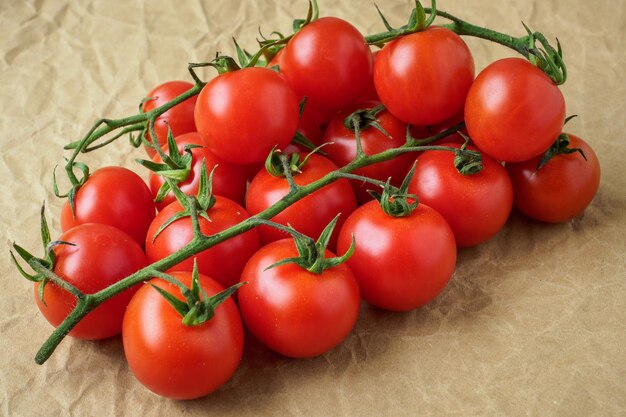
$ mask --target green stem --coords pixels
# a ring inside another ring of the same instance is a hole
[[[491,41],[508,47],[516,51],[528,59],[529,51],[528,45],[529,37],[525,36],[517,38],[503,33],[471,24],[455,16],[443,11],[437,9],[435,13],[438,16],[451,20],[452,23],[438,25],[449,29],[461,36],[472,36]],[[379,45],[404,34],[406,30],[400,29],[393,31],[389,31],[367,36],[365,38],[368,44],[375,45]],[[432,8],[423,8],[426,13],[432,13]]]

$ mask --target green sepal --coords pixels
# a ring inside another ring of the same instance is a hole
[[[238,283],[230,287],[211,297],[209,297],[204,289],[199,282],[199,274],[196,260],[194,258],[194,267],[192,273],[191,288],[187,288],[184,284],[172,276],[161,272],[155,272],[155,276],[164,280],[174,285],[178,288],[185,299],[184,301],[165,290],[148,282],[151,287],[158,291],[182,318],[182,324],[186,326],[198,326],[208,321],[214,317],[216,308],[235,292],[239,288],[246,283],[244,282]]]
[[[414,194],[408,194],[408,187],[415,172],[417,161],[412,166],[399,188],[392,186],[390,182],[391,178],[388,179],[381,193],[368,189],[368,193],[378,201],[383,212],[393,217],[405,217],[411,214],[417,207],[419,203],[417,196]]]
[[[569,148],[570,140],[567,134],[561,133],[557,138],[557,139],[551,146],[542,156],[535,170],[536,173],[539,170],[544,166],[554,157],[560,154],[571,154],[577,152],[579,152],[584,159],[587,160],[586,156],[581,148]]]
[[[68,176],[72,185],[69,191],[65,194],[61,194],[59,191],[56,175],[56,165],[53,171],[53,191],[56,197],[61,198],[68,198],[68,199],[73,217],[75,217],[75,197],[78,190],[88,179],[90,174],[90,169],[85,163],[75,161],[71,163],[71,173],[68,172]],[[82,175],[79,180],[73,173],[74,168],[78,168]]]
[[[337,214],[329,224],[324,228],[316,243],[313,239],[298,232],[290,226],[286,227],[281,225],[265,223],[291,234],[292,234],[297,251],[299,256],[287,258],[281,260],[265,268],[265,270],[287,264],[294,264],[315,274],[320,274],[325,270],[336,266],[348,260],[354,251],[354,237],[351,247],[343,256],[330,258],[325,258],[325,252],[340,214]]]
[[[454,151],[455,156],[454,159],[454,163],[455,167],[459,173],[465,176],[478,174],[483,168],[482,154],[478,151],[470,150],[466,149],[470,142],[470,138],[460,132],[456,132],[465,139],[465,143],[461,147],[461,148]]]
[[[390,138],[390,134],[381,126],[377,117],[378,114],[386,108],[381,104],[371,108],[367,108],[359,109],[353,112],[344,119],[343,122],[344,127],[354,132],[358,129],[361,131],[365,130],[370,127],[374,127],[386,136]]]
[[[406,24],[397,28],[392,27],[380,9],[376,6],[377,11],[387,31],[365,37],[368,44],[381,47],[385,44],[397,38],[413,33],[425,30],[433,23],[437,15],[436,0],[431,0],[431,7],[428,11],[428,18],[426,17],[427,11],[422,5],[419,0],[415,0],[415,5]]]
[[[145,282],[160,293],[159,294],[163,296],[167,301],[180,315],[184,317],[188,313],[188,308],[187,304],[163,289],[149,282]]]
[[[55,246],[63,244],[67,245],[76,246],[72,243],[60,240],[52,241],[50,235],[48,224],[45,215],[45,204],[43,204],[40,213],[40,229],[42,245],[44,249],[44,257],[40,258],[35,256],[21,246],[14,242],[12,246],[16,253],[36,272],[38,267],[45,269],[52,273],[54,269],[56,258],[53,250]],[[11,258],[19,273],[29,281],[39,283],[38,295],[45,306],[43,296],[44,289],[46,284],[50,279],[41,272],[33,274],[28,273],[20,264],[12,251],[10,251]],[[75,295],[78,293],[76,289],[72,287]],[[62,280],[58,276],[54,279]]]
[[[292,26],[293,32],[296,33],[304,27],[310,23],[318,19],[319,15],[319,10],[318,5],[316,0],[309,0],[309,7],[307,13],[306,19],[294,19]]]
[[[152,238],[153,243],[162,231],[174,222],[182,218],[192,216],[192,204],[196,205],[196,211],[198,216],[210,221],[207,211],[211,209],[217,201],[213,194],[212,189],[213,176],[217,165],[213,167],[210,176],[207,175],[206,159],[203,158],[197,196],[189,196],[183,193],[175,182],[169,178],[165,177],[166,182],[180,204],[184,209],[176,213],[161,225]]]

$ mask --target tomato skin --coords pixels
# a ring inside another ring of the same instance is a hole
[[[336,112],[356,101],[363,94],[371,77],[372,65],[371,53],[362,34],[348,22],[335,17],[323,17],[305,26],[287,44],[280,59],[280,69],[289,83],[299,96],[306,96],[308,104],[319,110]]]
[[[444,151],[426,151],[419,156],[414,176],[409,186],[408,192],[416,195],[420,201],[438,211],[446,220],[453,231],[458,248],[477,245],[489,239],[499,232],[508,219],[513,203],[513,189],[507,173],[502,165],[487,155],[483,155],[483,169],[478,173],[471,175],[461,175],[454,166],[454,152]],[[450,143],[441,145],[458,148],[462,145]],[[476,150],[471,145],[468,149]]]
[[[292,239],[283,239],[271,243],[260,249],[250,260],[243,271],[241,281],[248,283],[239,289],[238,297],[241,314],[248,329],[263,343],[273,350],[283,355],[296,358],[305,358],[320,355],[330,350],[344,340],[354,326],[358,315],[360,299],[358,286],[350,269],[344,264],[325,270],[320,274],[314,274],[294,264],[282,265],[266,270],[267,267],[285,258],[299,256]],[[335,257],[330,251],[326,251],[326,257]]]
[[[124,318],[123,327],[123,339],[125,355],[129,366],[133,373],[142,384],[155,393],[170,398],[184,400],[202,397],[216,390],[230,379],[240,363],[243,351],[244,332],[240,317],[233,299],[228,299],[218,306],[213,317],[203,324],[196,326],[185,326],[182,322],[182,318],[154,288],[144,284],[131,300]],[[201,274],[198,281],[209,297],[221,292],[223,288],[219,283]],[[186,301],[176,286],[162,279],[154,278],[149,283],[164,289],[182,301]],[[191,284],[191,272],[173,272],[170,274],[189,288]]]
[[[496,159],[508,162],[517,162],[527,160],[544,153],[556,139],[561,131],[565,116],[565,100],[560,90],[546,74],[526,60],[519,58],[506,58],[492,63],[479,74],[469,91],[465,107],[465,118],[467,129],[475,145],[487,154]]]
[[[338,220],[337,226],[330,240],[329,248],[333,249],[339,228],[345,219],[356,207],[356,199],[348,180],[340,179],[308,195],[290,206],[275,216],[270,220],[285,225],[289,224],[298,231],[313,238],[317,239],[325,227],[338,213],[342,214]],[[255,215],[268,208],[286,195],[289,191],[289,184],[285,177],[274,177],[264,169],[255,176],[250,185],[246,197],[246,207],[250,215]],[[337,169],[336,165],[326,158],[314,153],[298,174],[292,177],[297,185],[306,185]],[[263,244],[288,237],[287,233],[268,226],[259,226],[257,229]]]
[[[434,299],[445,287],[453,273],[456,260],[456,246],[453,233],[446,221],[439,213],[422,203],[407,217],[393,217],[384,213],[377,201],[370,201],[357,209],[350,215],[341,229],[337,245],[339,254],[346,253],[354,236],[356,244],[354,253],[347,263],[357,279],[362,298],[374,306],[393,311],[408,311],[422,306]]]
[[[253,229],[216,245],[179,263],[169,270],[174,271],[192,271],[195,258],[200,273],[210,276],[225,287],[229,287],[238,282],[245,263],[260,246],[257,230]],[[180,249],[193,239],[193,229],[190,217],[181,218],[171,223],[153,240],[156,231],[169,219],[174,215],[183,210],[182,205],[176,201],[168,205],[156,216],[149,229],[146,241],[146,253],[151,263],[164,258]],[[249,216],[245,209],[233,201],[223,197],[215,196],[216,200],[215,204],[207,213],[211,221],[199,216],[200,229],[206,236],[216,234],[247,219]]]
[[[197,96],[193,96],[170,109],[157,118],[154,128],[159,143],[162,147],[167,144],[168,125],[171,130],[173,135],[176,136],[196,130],[194,119],[194,111],[196,104]],[[150,111],[172,100],[178,96],[193,88],[193,84],[183,81],[170,81],[156,87],[146,96],[154,98],[143,103],[142,108],[144,112]],[[146,153],[152,158],[157,152],[152,148],[145,146]],[[152,142],[149,132],[145,138],[150,142]]]
[[[357,109],[374,108],[378,103],[369,102],[362,105],[353,106],[349,109],[338,113],[330,122],[325,132],[324,142],[329,143],[323,149],[329,159],[334,162],[337,166],[342,167],[346,165],[356,157],[356,142],[355,133],[347,128],[343,124],[344,119]],[[372,126],[360,131],[361,144],[365,154],[371,155],[401,146],[406,142],[406,123],[399,120],[385,109],[376,115],[380,125],[390,136],[387,136]],[[415,157],[410,154],[403,154],[391,160],[377,163],[356,170],[352,173],[383,181],[392,176],[392,184],[399,186],[407,173]],[[359,204],[373,199],[367,191],[368,189],[381,191],[380,187],[360,181],[355,180],[351,182]]]
[[[148,228],[155,215],[155,205],[149,188],[137,174],[123,167],[112,166],[101,168],[91,173],[88,179],[78,190],[75,197],[75,218],[67,200],[61,210],[61,227],[64,232],[78,225],[88,223],[99,223],[111,225],[127,233],[143,247]]]
[[[175,138],[179,150],[182,154],[185,145],[199,145],[203,147],[191,149],[192,158],[191,171],[187,179],[177,185],[186,195],[197,195],[201,174],[203,159],[206,163],[207,175],[215,167],[212,186],[213,193],[231,199],[239,204],[243,204],[247,183],[247,176],[245,168],[240,165],[232,164],[218,157],[208,149],[203,137],[198,132],[191,132]],[[150,171],[149,182],[153,197],[157,195],[159,189],[165,181],[164,177]],[[157,203],[157,209],[161,210],[176,199],[171,191],[162,202]],[[162,163],[162,158],[157,153],[152,160],[156,163]]]
[[[515,207],[531,218],[545,222],[554,223],[566,222],[581,214],[591,202],[598,190],[601,173],[600,164],[594,151],[584,140],[574,135],[568,134],[570,141],[570,148],[580,148],[586,155],[587,161],[577,152],[570,154],[558,154],[537,171],[540,156],[524,162],[506,164],[506,168],[510,176],[513,186]]]
[[[422,126],[432,125],[443,121],[462,111],[466,96],[474,77],[474,65],[472,56],[465,42],[458,35],[445,28],[432,26],[425,30],[407,35],[390,42],[379,52],[374,67],[374,81],[377,93],[383,103],[393,115],[407,123]]]
[[[205,137],[209,149],[219,157],[231,163],[243,165],[263,161],[275,145],[281,149],[290,143],[297,129],[299,117],[299,103],[297,97],[281,75],[270,69],[255,67],[224,73],[209,81],[199,94],[195,112],[195,120],[197,131]]]
[[[77,226],[63,233],[58,240],[72,243],[76,246],[62,244],[54,247],[56,258],[53,272],[85,294],[93,294],[111,285],[148,265],[148,260],[139,245],[127,234],[114,227],[102,224],[89,223]],[[121,332],[124,312],[133,294],[138,290],[140,286],[134,286],[104,302],[89,313],[70,331],[69,335],[81,339],[93,340],[109,338]],[[43,315],[54,327],[58,327],[76,305],[76,297],[51,282],[47,282],[44,289],[44,305],[38,296],[39,283],[35,284],[34,293],[37,304]]]

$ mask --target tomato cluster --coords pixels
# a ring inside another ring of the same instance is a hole
[[[518,57],[492,62],[476,76],[471,52],[460,36],[444,26],[429,26],[376,44],[382,48],[373,53],[364,36],[346,20],[326,16],[299,27],[294,36],[271,45],[282,49],[274,56],[240,68],[232,64],[204,86],[198,96],[182,101],[152,120],[142,140],[151,159],[140,162],[151,170],[149,186],[135,173],[122,167],[103,167],[79,183],[61,212],[62,233],[45,262],[60,280],[41,279],[36,286],[37,304],[51,324],[58,326],[77,304],[77,293],[97,294],[151,264],[149,285],[127,285],[87,314],[69,334],[89,340],[110,337],[121,332],[128,365],[143,384],[158,394],[183,400],[205,395],[230,380],[243,355],[243,325],[271,350],[299,359],[323,354],[345,340],[356,322],[361,299],[379,308],[401,312],[421,307],[436,298],[453,276],[458,249],[477,245],[495,236],[506,223],[513,205],[530,217],[547,222],[565,222],[580,214],[595,197],[601,172],[594,151],[580,138],[562,133],[566,103],[555,81],[536,65]],[[193,84],[171,80],[153,89],[141,109],[148,114],[191,88]],[[227,239],[220,238],[242,225],[248,225]],[[196,242],[208,243],[201,251],[193,251]],[[227,298],[241,284],[236,301]]]

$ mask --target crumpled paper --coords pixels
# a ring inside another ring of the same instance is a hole
[[[52,329],[35,307],[32,284],[21,278],[9,259],[7,246],[14,241],[39,254],[38,215],[43,200],[54,236],[60,232],[58,215],[62,202],[52,194],[52,169],[63,162],[63,145],[82,136],[97,118],[131,115],[150,88],[167,80],[188,79],[186,63],[211,60],[216,51],[233,53],[232,36],[252,50],[259,25],[266,34],[274,30],[288,32],[293,18],[306,15],[307,2],[201,0],[185,2],[153,0],[67,2],[55,0],[28,0],[0,2],[0,139],[4,147],[0,159],[0,223],[6,234],[7,247],[0,261],[3,290],[0,294],[0,414],[7,416],[171,415],[206,416],[369,416],[431,415],[436,416],[626,416],[626,286],[625,282],[626,182],[622,161],[626,152],[623,99],[626,93],[623,81],[626,1],[590,2],[582,0],[440,1],[438,7],[479,25],[520,36],[525,33],[520,21],[562,42],[570,76],[563,88],[569,114],[579,114],[566,128],[591,142],[603,166],[600,193],[582,216],[562,225],[542,225],[513,212],[506,228],[490,242],[460,252],[453,280],[437,300],[421,309],[407,313],[388,313],[363,304],[356,328],[343,344],[323,356],[308,360],[291,360],[272,353],[248,335],[243,363],[231,381],[216,393],[197,401],[177,402],[155,396],[136,381],[126,365],[120,338],[93,343],[66,338],[44,366],[35,365],[33,356]],[[320,0],[321,14],[346,18],[367,34],[384,30],[372,4],[355,0],[336,2]],[[85,156],[89,166],[124,165],[144,174],[133,160],[144,155],[122,139],[117,145]],[[496,58],[514,55],[503,47],[475,39],[467,39],[479,70]],[[404,25],[413,4],[409,0],[379,3],[392,25]],[[208,70],[200,72],[205,79],[214,75]]]

